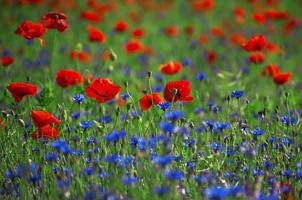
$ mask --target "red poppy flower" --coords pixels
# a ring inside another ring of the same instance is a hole
[[[119,32],[123,32],[128,28],[128,24],[124,21],[118,21],[116,22],[114,27],[115,31]]]
[[[181,70],[182,66],[180,62],[176,62],[170,61],[169,63],[160,65],[159,68],[159,69],[162,73],[170,75],[175,74],[179,72]]]
[[[256,23],[260,24],[264,24],[266,20],[265,15],[261,13],[254,13],[252,14],[252,18]]]
[[[213,0],[200,0],[198,1],[193,1],[191,5],[194,10],[198,12],[201,11],[205,11],[209,10],[213,8],[214,4]]]
[[[134,39],[133,39],[129,41],[124,44],[124,51],[127,53],[133,53],[142,51],[144,49],[144,45],[139,42],[138,40]]]
[[[206,45],[204,44],[208,43],[208,36],[204,34],[201,34],[198,39],[198,42],[202,45]]]
[[[94,98],[100,103],[106,102],[110,100],[117,95],[121,88],[121,86],[115,85],[113,83],[110,79],[102,79],[100,78],[93,81],[92,81],[90,85],[86,86],[85,91],[85,92],[89,98]]]
[[[14,62],[14,58],[13,58],[9,56],[4,56],[6,57],[2,57],[1,60],[3,66],[6,67],[13,63]]]
[[[35,96],[37,91],[37,86],[28,83],[20,82],[11,82],[7,87],[8,90],[12,95],[16,103],[20,103],[24,96]]]
[[[236,7],[233,9],[233,13],[237,16],[243,16],[241,17],[245,16],[245,12],[246,13],[244,9],[240,7]]]
[[[266,59],[264,55],[260,52],[255,52],[250,54],[249,59],[252,63],[256,64],[260,64],[261,63]]]
[[[273,78],[274,83],[277,85],[287,84],[291,77],[291,72],[286,72],[284,73],[280,73],[276,74]]]
[[[144,111],[148,109],[154,104],[156,105],[162,102],[162,100],[159,94],[158,93],[154,93],[152,94],[147,94],[140,98],[139,101],[141,110]]]
[[[39,127],[38,126],[38,130],[34,131],[32,134],[32,138],[34,139],[45,138],[52,139],[56,139],[58,137],[59,133],[58,129],[56,128],[58,127],[53,127],[50,125],[45,125],[47,126]]]
[[[50,12],[43,16],[41,20],[43,24],[44,24],[46,28],[51,29],[56,29],[60,32],[61,32],[65,31],[68,26],[67,20],[67,16],[65,14],[61,13],[54,12]]]
[[[80,73],[74,70],[62,69],[58,71],[55,78],[56,82],[60,87],[65,88],[72,85],[73,86],[79,84],[81,84],[83,82],[83,78]]]
[[[206,59],[208,63],[214,63],[216,59],[216,57],[217,57],[215,52],[211,50],[207,50],[209,51],[206,51]]]
[[[60,122],[60,120],[59,120],[49,113],[50,112],[39,110],[32,110],[31,113],[31,117],[36,127],[43,127],[47,125],[54,124],[59,124]]]
[[[178,34],[178,29],[174,26],[167,26],[164,30],[165,34],[170,37],[177,36]]]
[[[273,77],[280,73],[281,72],[279,68],[279,67],[274,64],[270,64],[268,65],[262,70],[261,70],[260,74],[264,76],[269,75],[267,76]]]
[[[191,25],[187,25],[189,26],[184,27],[184,32],[186,36],[190,36],[193,35],[194,31],[195,31],[193,26]]]
[[[224,32],[222,28],[218,26],[216,26],[212,28],[211,29],[210,31],[213,36],[220,37],[224,35]]]
[[[278,20],[287,18],[288,16],[288,14],[286,12],[282,11],[277,11],[272,9],[268,9],[270,10],[267,10],[265,14],[267,18],[274,20]]]
[[[280,47],[279,47],[276,45],[270,42],[268,42],[267,44],[266,42],[265,49],[268,53],[279,53],[281,51]]]
[[[100,16],[97,12],[88,10],[84,10],[86,11],[82,11],[80,15],[81,18],[91,22],[97,23],[101,21],[101,17]]]
[[[175,102],[178,101],[189,102],[193,100],[193,97],[190,96],[190,82],[186,80],[182,80],[178,81],[172,81],[167,83],[164,89],[164,97],[166,101],[173,102],[171,101]]]
[[[297,26],[299,24],[299,20],[296,18],[293,18],[289,19],[289,21],[284,25],[283,30],[283,34],[284,34],[286,35],[291,33],[293,28]]]
[[[141,28],[137,28],[132,31],[132,36],[139,38],[141,38],[144,34],[144,30]]]
[[[88,34],[89,40],[93,42],[98,42],[103,43],[105,41],[105,37],[104,33],[100,31],[94,27],[92,26],[88,26],[86,30],[87,30]]]
[[[76,59],[80,62],[89,62],[91,60],[91,56],[87,53],[83,51],[78,51],[80,52],[73,50],[72,49],[69,53],[69,57],[72,59]]]
[[[246,42],[246,38],[242,35],[238,33],[234,32],[233,34],[232,32],[229,38],[230,42],[238,45],[244,44]]]
[[[266,38],[262,35],[256,35],[252,37],[251,37],[248,42],[242,45],[242,48],[245,49],[245,50],[250,52],[251,51],[260,51],[265,47],[266,43]]]
[[[41,44],[43,44],[43,40],[41,38],[47,31],[45,28],[42,23],[35,23],[28,21],[23,21],[17,28],[15,31],[15,33],[22,36],[23,37],[27,39],[31,39],[38,38]]]

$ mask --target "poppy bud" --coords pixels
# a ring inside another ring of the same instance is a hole
[[[117,59],[117,55],[116,54],[113,50],[114,49],[110,49],[109,51],[110,55],[109,53],[110,59],[111,61],[115,61]]]
[[[152,71],[148,71],[148,77],[151,78],[152,76]]]
[[[176,96],[178,90],[175,88],[173,88],[172,91],[172,95],[175,96]]]
[[[81,52],[83,48],[83,44],[81,43],[77,43],[76,46],[76,50],[77,52]]]

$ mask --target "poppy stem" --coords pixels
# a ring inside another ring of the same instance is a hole
[[[56,50],[56,45],[57,35],[57,31],[54,31],[53,42],[52,50],[52,54],[51,61],[49,67],[49,72],[50,76],[48,77],[52,77],[52,68],[55,62],[54,63],[55,58],[56,54],[55,56]]]

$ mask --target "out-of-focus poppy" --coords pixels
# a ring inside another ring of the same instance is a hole
[[[104,33],[99,30],[96,28],[92,26],[87,26],[86,31],[87,29],[88,35],[88,37],[90,41],[94,42],[98,42],[103,43],[105,41],[105,37]]]
[[[277,20],[286,19],[288,16],[287,12],[283,11],[277,11],[273,9],[269,9],[265,12],[265,16],[270,19],[273,20]]]
[[[222,28],[218,26],[214,26],[216,27],[212,27],[210,30],[210,31],[213,36],[220,37],[224,35],[224,32]]]
[[[269,53],[277,53],[281,52],[281,51],[280,47],[270,42],[267,42],[265,46],[265,51],[267,51]]]
[[[46,125],[42,127],[38,127],[38,130],[35,130],[32,134],[32,138],[34,139],[45,138],[52,139],[56,139],[58,137],[59,133],[58,129],[57,127],[53,127],[50,125]]]
[[[189,102],[193,100],[193,97],[190,96],[190,92],[191,90],[190,86],[190,82],[186,80],[182,80],[178,81],[172,81],[167,83],[164,89],[164,97],[166,101],[173,102],[181,101],[185,102]]]
[[[264,24],[266,20],[265,15],[261,13],[254,13],[252,14],[252,18],[256,23],[260,24]]]
[[[83,78],[80,73],[74,70],[64,69],[60,69],[56,74],[55,81],[56,79],[56,82],[60,87],[65,88],[69,86],[75,86],[75,85],[83,83]]]
[[[165,64],[160,65],[159,68],[160,71],[165,74],[172,75],[177,73],[180,72],[180,71],[182,67],[181,63],[179,62],[175,62],[171,61]]]
[[[152,94],[147,94],[140,98],[139,101],[140,106],[141,110],[145,111],[145,110],[149,109],[152,105],[156,105],[162,102],[162,100],[159,94],[158,93],[154,93]]]
[[[61,121],[48,112],[47,111],[39,110],[32,110],[31,113],[31,117],[36,127],[41,128],[39,127],[43,127],[47,125],[55,124],[59,124]]]
[[[81,62],[89,62],[91,60],[91,56],[86,52],[82,51],[78,51],[72,50],[69,53],[69,57],[72,59],[76,59]]]
[[[291,33],[294,27],[295,27],[299,24],[299,20],[296,18],[293,18],[289,19],[289,21],[284,25],[283,30],[283,34],[287,35]]]
[[[139,38],[143,37],[144,33],[144,30],[141,28],[137,28],[133,30],[131,34],[132,34],[133,37]]]
[[[206,34],[201,34],[198,38],[198,42],[202,45],[206,45],[204,44],[208,43],[208,36]]]
[[[191,25],[187,25],[189,26],[184,27],[184,32],[186,36],[190,36],[193,35],[194,31],[195,31],[193,26]]]
[[[209,64],[210,62],[210,64],[215,62],[217,57],[216,53],[212,50],[207,50],[206,53],[206,59]]]
[[[117,21],[114,26],[114,30],[117,32],[122,32],[126,31],[127,27],[128,29],[128,25],[125,21],[119,20],[121,21]]]
[[[197,1],[193,1],[191,4],[191,5],[193,9],[193,10],[198,12],[211,10],[214,6],[214,1],[212,0],[199,0]]]
[[[256,64],[260,64],[266,59],[264,55],[260,52],[254,52],[250,54],[249,59],[252,63]]]
[[[101,17],[96,11],[89,10],[85,10],[80,13],[80,17],[85,20],[95,23],[96,23],[100,22],[102,18]]]
[[[246,43],[246,38],[242,35],[239,33],[234,32],[233,34],[232,32],[229,38],[230,42],[236,44],[240,46],[245,43]]]
[[[140,52],[144,50],[144,45],[139,42],[139,41],[135,39],[130,39],[132,40],[127,41],[124,45],[123,47],[125,52],[129,54],[130,53]]]
[[[12,82],[7,86],[7,90],[11,93],[16,103],[20,103],[24,96],[35,96],[37,91],[38,87],[29,83],[19,82]]]
[[[167,36],[172,37],[179,35],[178,34],[178,30],[175,26],[169,25],[171,26],[167,26],[164,30],[164,32]]]
[[[102,103],[106,102],[110,100],[118,94],[121,89],[121,86],[117,85],[113,85],[115,84],[109,79],[98,78],[98,79],[93,80],[90,85],[86,86],[85,91],[88,97],[93,98],[97,100],[97,102]]]
[[[67,16],[65,14],[56,12],[50,12],[43,16],[41,20],[45,27],[49,29],[56,29],[60,32],[61,32],[65,31],[68,26],[67,20]]]
[[[271,64],[267,65],[264,69],[263,68],[260,72],[261,75],[265,76],[267,75],[273,78],[273,77],[281,72],[279,68],[279,67],[274,64]]]
[[[280,73],[276,74],[273,78],[273,80],[276,85],[280,85],[287,84],[289,81],[291,77],[291,72],[286,72],[284,73]]]
[[[256,36],[252,36],[247,43],[243,44],[242,47],[244,49],[247,51],[260,51],[265,47],[266,43],[266,38],[262,35],[254,35]]]
[[[1,62],[4,67],[6,67],[13,63],[14,62],[14,58],[10,56],[5,56],[1,58]]]

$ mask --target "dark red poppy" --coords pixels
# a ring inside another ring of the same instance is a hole
[[[289,81],[291,77],[291,72],[286,72],[284,73],[280,73],[276,74],[273,78],[273,80],[276,85],[280,85],[287,84]]]
[[[24,96],[35,96],[38,88],[37,86],[28,83],[20,82],[11,82],[7,87],[8,90],[12,95],[16,103],[20,103]]]
[[[105,41],[105,37],[104,33],[99,30],[96,28],[92,26],[88,26],[86,30],[87,30],[88,34],[88,37],[90,41],[94,42],[98,42],[103,43]]]
[[[288,14],[286,12],[282,11],[277,11],[273,9],[268,9],[270,10],[267,10],[265,14],[267,18],[271,19],[272,20],[279,20],[284,19],[288,17]]]
[[[260,52],[254,52],[250,54],[249,59],[252,63],[257,64],[261,64],[264,60],[265,62],[266,57]]]
[[[214,4],[213,0],[199,0],[197,1],[193,1],[191,4],[192,8],[196,11],[198,12],[203,11],[207,11],[213,8]]]
[[[246,11],[242,8],[238,6],[233,9],[233,13],[237,16],[243,16],[241,17],[245,16]]]
[[[17,28],[15,31],[16,34],[20,35],[25,38],[27,39],[31,39],[38,38],[41,44],[43,44],[43,40],[41,38],[47,31],[45,27],[44,27],[42,23],[35,23],[28,21],[23,21]]]
[[[128,28],[128,24],[124,21],[117,21],[114,26],[115,31],[119,32],[123,32]]]
[[[244,49],[247,51],[260,51],[265,47],[266,43],[266,38],[262,35],[254,35],[256,36],[252,36],[247,43],[243,44],[242,47]]]
[[[299,24],[299,20],[296,18],[293,18],[289,19],[289,21],[284,25],[283,30],[283,34],[287,35],[291,33],[294,27],[295,27]]]
[[[14,58],[10,56],[5,56],[1,58],[2,65],[5,67],[6,67],[13,63],[14,62]]]
[[[173,37],[178,35],[178,29],[174,26],[167,26],[164,30],[165,34],[170,37]]]
[[[142,111],[144,111],[150,108],[153,104],[156,105],[162,102],[162,100],[159,94],[158,93],[155,93],[151,94],[147,94],[140,98],[139,101],[140,107]]]
[[[193,100],[193,97],[190,96],[190,90],[191,90],[190,86],[190,82],[186,80],[181,80],[179,81],[172,81],[167,83],[164,89],[164,97],[166,101],[173,102],[171,101],[175,102],[178,101],[189,102]]]
[[[80,14],[80,17],[85,20],[92,22],[97,23],[101,21],[101,17],[100,16],[96,11],[88,10],[84,10],[86,11],[82,11]]]
[[[124,47],[124,51],[127,53],[131,53],[140,52],[144,50],[144,45],[139,42],[139,41],[135,39],[131,39],[131,40],[125,43],[123,47]]]
[[[56,12],[50,12],[43,16],[41,20],[45,27],[49,29],[56,29],[60,32],[64,32],[68,26],[67,20],[67,16],[65,14]]]
[[[139,38],[143,37],[144,33],[144,30],[141,28],[137,28],[132,31],[132,36]]]
[[[163,73],[165,74],[172,75],[177,73],[181,70],[182,66],[180,62],[176,62],[170,61],[169,63],[163,64],[159,66],[159,70]]]
[[[65,69],[61,69],[56,73],[56,77],[55,78],[56,82],[60,87],[65,88],[69,86],[73,86],[79,84],[81,84],[83,82],[83,78],[80,73],[74,70]]]
[[[213,50],[209,50],[207,51],[206,52],[206,59],[208,63],[214,63],[216,60],[217,55],[216,54]]]
[[[186,36],[190,36],[193,35],[193,34],[195,30],[193,26],[191,25],[187,25],[189,26],[184,27],[184,32]]]
[[[256,23],[260,24],[264,24],[266,20],[266,18],[264,14],[260,13],[254,13],[252,14],[252,18]]]
[[[58,127],[53,127],[50,125],[46,125],[42,127],[38,127],[38,130],[34,131],[32,134],[32,138],[34,139],[45,138],[52,139],[56,139],[58,137],[59,133],[58,129],[56,128]]]
[[[54,124],[59,124],[61,121],[53,116],[53,115],[46,111],[38,110],[32,110],[31,113],[31,117],[36,127],[41,128],[39,127],[43,127],[47,125]]]
[[[113,85],[115,84],[109,79],[105,79],[99,78],[94,80],[89,84],[91,85],[86,86],[85,91],[88,97],[96,99],[99,103],[103,103],[108,101],[110,100],[118,94],[121,89],[121,86],[117,85]]]

